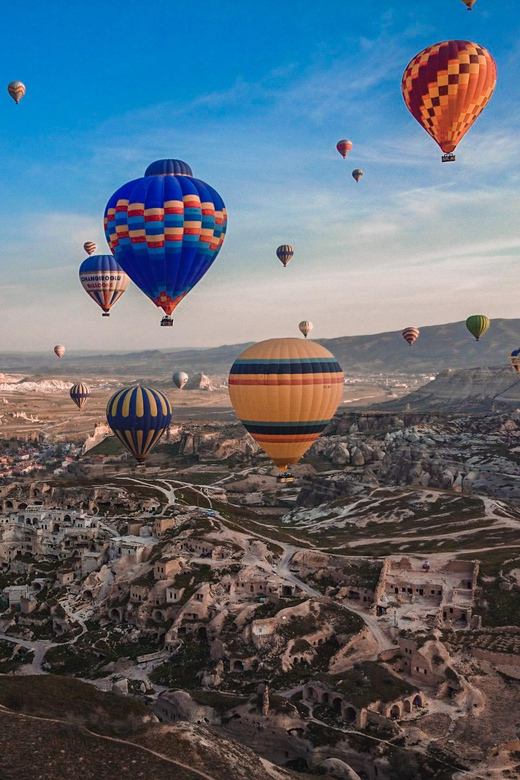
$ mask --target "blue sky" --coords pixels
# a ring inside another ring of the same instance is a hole
[[[514,293],[519,260],[520,154],[519,144],[520,6],[517,0],[479,0],[470,14],[460,0],[350,0],[237,2],[228,0],[192,2],[49,1],[4,3],[0,66],[5,84],[17,78],[25,82],[28,92],[19,106],[0,95],[0,301],[4,349],[41,350],[61,341],[72,349],[152,348],[213,345],[296,334],[299,319],[313,320],[317,338],[350,335],[463,319],[475,312],[515,318],[520,312]],[[107,321],[78,285],[77,270],[83,258],[82,242],[92,238],[104,252],[103,209],[112,192],[160,157],[180,157],[221,193],[229,210],[229,233],[212,270],[176,310],[174,329],[159,329],[160,312],[136,289],[128,290]],[[472,39],[489,49],[498,63],[499,81],[492,102],[458,148],[456,164],[441,165],[439,149],[407,112],[400,93],[400,77],[410,58],[427,45],[451,38]],[[296,248],[293,261],[285,271],[273,255],[278,244],[288,242]],[[336,140],[346,137],[355,143],[345,163],[335,151]],[[349,173],[360,166],[366,174],[357,186]]]

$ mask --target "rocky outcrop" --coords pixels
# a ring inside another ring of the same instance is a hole
[[[208,376],[201,371],[190,376],[183,390],[200,390],[210,392],[224,388],[228,385],[220,378]]]
[[[445,369],[432,381],[398,400],[384,404],[384,408],[395,409],[409,407],[412,411],[443,410],[451,412],[479,412],[515,410],[520,406],[520,375],[515,373],[507,365],[493,368]]]
[[[259,451],[259,447],[241,425],[207,425],[189,424],[184,426],[180,434],[179,454],[187,456],[196,456],[200,461],[211,460],[224,460],[234,455],[247,457],[255,455]]]

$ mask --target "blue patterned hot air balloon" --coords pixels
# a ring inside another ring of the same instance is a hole
[[[105,235],[117,261],[134,282],[166,315],[161,324],[172,325],[170,315],[178,304],[206,273],[217,256],[224,240],[227,222],[226,210],[220,195],[206,183],[193,177],[191,167],[179,160],[159,160],[148,167],[143,178],[134,180],[121,187],[110,199],[105,210]]]
[[[109,316],[110,309],[116,303],[126,290],[131,281],[112,255],[91,255],[84,260],[79,269],[80,282],[85,290],[90,296],[103,310],[103,316]]]
[[[87,401],[91,394],[91,391],[89,386],[83,383],[79,383],[72,386],[70,390],[70,397],[78,407],[81,410]]]
[[[169,426],[172,415],[171,404],[164,394],[154,389],[142,386],[136,385],[117,392],[112,397],[108,403],[106,413],[108,424],[115,434],[140,463],[144,462],[151,449],[155,446]]]

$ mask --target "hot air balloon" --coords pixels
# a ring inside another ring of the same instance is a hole
[[[108,403],[106,413],[108,424],[115,434],[133,455],[139,463],[143,463],[149,453],[157,443],[168,428],[171,420],[172,412],[170,402],[164,394],[154,389],[137,385],[116,392]]]
[[[520,373],[520,348],[511,352],[509,357],[510,361],[512,367],[515,372]]]
[[[352,177],[356,180],[354,181],[359,182],[363,175],[363,171],[360,169],[356,169],[352,171]]]
[[[402,81],[402,92],[407,107],[414,117],[438,144],[444,153],[442,160],[446,162],[455,160],[454,149],[489,102],[496,85],[497,71],[494,59],[486,49],[472,42],[455,40],[439,43],[427,48],[411,60],[404,73]]]
[[[300,331],[304,336],[306,339],[308,335],[313,329],[313,324],[309,321],[301,321],[298,326]]]
[[[409,345],[412,346],[419,336],[421,332],[417,328],[413,327],[408,327],[403,330],[402,335]]]
[[[332,354],[318,343],[297,338],[277,338],[263,341],[247,348],[235,361],[229,375],[229,395],[236,414],[246,429],[283,472],[289,464],[296,464],[311,445],[321,434],[334,414],[342,397],[343,383],[343,372]]]
[[[490,325],[490,321],[488,317],[484,315],[473,315],[468,317],[466,321],[466,326],[469,332],[475,337],[476,341],[479,341],[480,337],[487,331]]]
[[[79,383],[72,386],[70,390],[70,397],[78,407],[81,410],[87,401],[91,394],[91,391],[89,386],[83,383]]]
[[[92,255],[84,260],[79,270],[80,283],[92,299],[102,308],[104,317],[108,317],[111,307],[116,303],[126,290],[131,281],[112,255]]]
[[[89,255],[90,255],[94,254],[97,248],[96,242],[88,241],[84,243],[83,247],[85,252]]]
[[[476,0],[462,0],[462,1],[467,8],[468,11],[471,11],[474,4],[475,4]]]
[[[174,372],[172,378],[173,382],[178,389],[181,391],[188,381],[189,377],[185,372],[179,371],[181,372]]]
[[[54,347],[54,351],[58,358],[61,358],[65,353],[65,348],[63,345],[59,344]]]
[[[221,197],[211,186],[193,177],[191,169],[184,161],[167,159],[154,162],[147,169],[143,178],[134,180],[121,187],[110,199],[105,210],[105,231],[108,243],[117,261],[132,280],[156,305],[165,311],[161,325],[173,326],[171,313],[183,298],[206,273],[216,258],[224,240],[227,223],[227,213]]]
[[[26,88],[24,84],[20,81],[13,81],[8,84],[7,90],[10,96],[12,97],[17,105],[26,93]]]
[[[339,141],[336,146],[337,150],[342,156],[345,159],[351,150],[352,150],[353,146],[352,142],[346,139]]]
[[[282,263],[285,269],[288,264],[293,256],[294,252],[293,247],[286,244],[287,245],[282,245],[277,248],[276,253],[278,258]]]

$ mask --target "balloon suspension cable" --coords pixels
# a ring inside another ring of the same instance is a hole
[[[454,153],[447,153],[449,154],[444,154],[441,159],[442,159],[443,164],[445,162],[453,162],[457,159]]]

